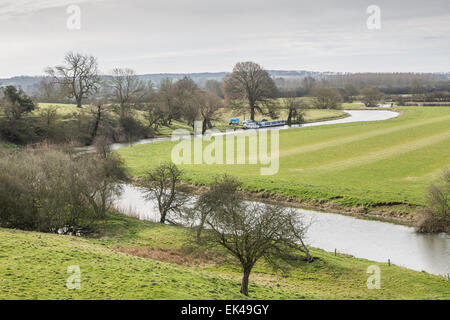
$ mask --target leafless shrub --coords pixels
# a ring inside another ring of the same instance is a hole
[[[95,213],[98,218],[104,218],[108,209],[109,209],[112,204],[113,199],[122,193],[122,185],[118,182],[127,181],[128,177],[124,169],[123,161],[120,157],[113,153],[107,153],[105,154],[99,153],[92,155],[86,155],[78,161],[81,167],[80,172],[80,179],[79,183],[81,184],[83,195]]]
[[[316,85],[311,90],[311,95],[314,96],[314,106],[320,109],[338,109],[340,106],[343,99],[341,95],[337,89],[333,88],[323,85]]]
[[[121,191],[116,188],[121,165],[120,160],[112,156],[105,159],[98,155],[89,155],[79,156],[52,149],[46,149],[34,150],[28,149],[3,156],[0,160],[0,226],[5,227],[46,232],[73,233],[90,228],[94,220],[104,217],[111,197]]]
[[[444,232],[450,233],[450,169],[446,169],[438,181],[429,187],[427,197],[427,207],[419,209],[418,214],[419,218],[416,224],[416,230],[419,232],[429,232],[433,233]]]
[[[379,102],[383,99],[383,95],[379,90],[372,88],[365,88],[360,91],[360,95],[362,96],[362,101],[366,107],[376,107]]]

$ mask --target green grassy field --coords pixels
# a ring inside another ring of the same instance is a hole
[[[302,201],[316,200],[323,201],[332,201],[341,205],[373,207],[387,205],[423,205],[425,191],[431,181],[437,177],[443,168],[450,165],[450,108],[444,107],[425,108],[421,107],[399,108],[402,113],[399,117],[384,121],[353,123],[301,128],[280,131],[280,155],[279,172],[272,176],[260,176],[260,165],[181,165],[185,172],[185,181],[197,184],[206,184],[212,182],[215,176],[226,172],[239,178],[244,182],[244,188],[251,191],[266,191],[272,194],[292,197]],[[171,150],[176,142],[162,142],[124,148],[118,151],[124,158],[131,173],[139,177],[156,164],[165,160],[170,160]]]
[[[0,229],[0,299],[248,299],[239,294],[241,275],[238,265],[220,251],[203,251],[188,249],[186,242],[186,229],[141,221],[112,213],[107,221],[102,223],[99,235],[91,238],[84,238],[5,229]],[[276,273],[261,263],[256,266],[250,278],[250,299],[450,299],[450,282],[444,278],[381,263],[376,263],[343,255],[335,255],[313,249],[313,254],[321,259],[311,264],[294,267],[288,274]],[[366,286],[368,266],[374,264],[381,268],[381,290],[369,290]],[[81,271],[81,290],[68,290],[66,284],[68,277],[67,268],[73,265],[79,266]]]
[[[78,108],[76,104],[68,104],[48,103],[38,103],[38,107],[34,112],[33,110],[33,115],[38,115],[39,111],[44,110],[51,108],[55,108],[59,116],[67,116],[80,112],[80,108]]]

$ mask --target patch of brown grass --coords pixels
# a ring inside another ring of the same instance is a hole
[[[164,262],[186,266],[216,265],[221,265],[229,261],[229,257],[222,253],[209,250],[203,250],[192,247],[174,248],[152,247],[132,247],[114,246],[113,249],[126,254],[154,260]]]

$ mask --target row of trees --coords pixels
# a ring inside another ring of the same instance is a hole
[[[287,123],[290,125],[293,118],[297,122],[301,122],[301,114],[300,110],[308,108],[304,103],[295,100],[297,93],[295,89],[283,89],[280,93],[275,82],[269,75],[268,72],[255,63],[251,62],[237,63],[231,74],[226,77],[223,82],[223,91],[228,102],[235,105],[237,109],[242,107],[242,101],[250,108],[250,118],[254,120],[256,111],[270,115],[269,116],[276,117],[277,103],[274,99],[280,96],[284,98],[284,107],[289,110]],[[322,82],[317,82],[313,77],[307,77],[302,80],[302,84],[313,98],[313,107],[321,109],[335,109],[339,108],[341,103],[345,101],[351,102],[354,96],[360,96],[364,104],[368,107],[374,107],[383,100],[383,94],[379,90],[372,88],[364,88],[358,91],[354,86],[349,86],[344,90],[339,90],[328,85],[326,81]]]
[[[48,68],[47,73],[50,78],[45,80],[45,92],[54,92],[58,90],[48,90],[50,81],[57,86],[70,98],[74,98],[80,108],[88,96],[96,96],[100,95],[109,102],[115,104],[119,114],[124,118],[133,109],[145,109],[148,113],[148,120],[154,128],[170,125],[173,119],[187,121],[190,126],[197,119],[202,119],[204,130],[210,126],[218,111],[223,105],[219,96],[223,91],[226,102],[236,110],[249,109],[250,119],[255,120],[256,111],[271,116],[275,116],[277,105],[274,99],[280,96],[276,84],[267,71],[254,62],[243,62],[237,63],[232,72],[225,77],[220,88],[218,83],[211,81],[207,83],[207,90],[201,90],[194,81],[188,78],[181,79],[175,83],[167,79],[162,81],[156,91],[152,83],[144,83],[132,69],[114,69],[111,76],[104,80],[100,79],[97,63],[95,57],[78,54],[70,53],[65,56],[65,64],[54,68]],[[330,99],[328,95],[331,89],[326,91],[324,86],[315,86],[312,93],[319,101],[316,106],[322,108],[335,108],[340,99],[338,93],[333,90]],[[311,79],[308,83],[312,86],[315,82]],[[290,92],[290,97],[295,96],[295,92]]]
[[[46,70],[48,77],[41,82],[42,95],[47,100],[51,100],[50,95],[55,95],[55,99],[62,96],[75,100],[78,107],[82,108],[84,102],[96,106],[96,118],[91,141],[95,135],[105,108],[112,106],[120,117],[120,121],[126,132],[130,132],[136,123],[133,119],[133,110],[139,110],[144,111],[150,127],[156,132],[160,126],[170,126],[173,120],[185,121],[189,125],[193,126],[195,120],[201,120],[203,124],[203,132],[207,129],[212,127],[212,122],[218,119],[224,103],[220,96],[223,95],[227,103],[236,110],[249,109],[250,118],[254,120],[256,111],[275,117],[275,109],[274,98],[279,96],[274,82],[267,72],[258,64],[251,62],[237,63],[231,74],[225,78],[221,85],[216,81],[208,81],[202,90],[193,80],[186,77],[176,82],[168,79],[162,80],[158,88],[154,87],[153,83],[142,81],[132,69],[114,69],[109,76],[100,78],[97,61],[94,57],[75,53],[69,53],[65,56],[64,64]]]
[[[169,79],[163,79],[157,90],[151,81],[144,81],[140,79],[134,70],[127,68],[115,68],[108,77],[100,77],[96,57],[76,53],[69,53],[65,56],[64,64],[46,70],[48,78],[44,79],[42,85],[43,96],[50,100],[50,94],[55,94],[55,98],[63,96],[74,99],[78,107],[82,109],[83,103],[91,104],[97,107],[99,116],[103,108],[113,106],[114,111],[118,114],[124,127],[131,127],[133,114],[133,110],[139,110],[144,111],[150,127],[156,131],[161,126],[170,126],[173,120],[183,120],[192,126],[195,120],[202,119],[204,129],[212,127],[212,123],[219,109],[223,107],[220,97],[215,92],[217,88],[214,83],[206,83],[210,90],[203,90],[192,80],[186,77],[176,82]]]
[[[131,115],[118,118],[112,114],[113,106],[106,104],[102,98],[91,99],[91,106],[81,109],[78,113],[64,115],[58,111],[56,106],[39,109],[29,96],[12,86],[0,89],[0,140],[22,145],[38,143],[45,141],[52,143],[64,143],[75,142],[85,144],[92,144],[96,137],[104,136],[113,141],[119,141],[127,138],[131,139],[142,136],[148,136],[152,132]]]
[[[359,91],[353,92],[347,92],[345,97],[339,90],[329,87],[325,85],[317,85],[311,88],[311,94],[314,98],[313,103],[316,108],[323,109],[338,109],[343,101],[347,101],[348,102],[353,101],[348,97],[353,97],[358,96],[366,107],[376,107],[383,99],[383,94],[379,90],[372,88],[364,88]]]
[[[266,70],[254,62],[241,62],[236,64],[232,72],[223,79],[222,83],[215,81],[208,81],[205,88],[201,88],[191,79],[186,77],[176,81],[168,79],[162,80],[157,87],[150,81],[143,81],[134,70],[127,68],[114,68],[108,76],[100,76],[97,59],[93,56],[70,52],[66,55],[62,64],[46,70],[48,77],[43,80],[40,86],[45,101],[55,101],[63,97],[74,100],[81,111],[64,122],[59,121],[60,116],[55,108],[48,108],[30,118],[24,119],[24,115],[33,111],[36,107],[32,100],[21,91],[11,87],[4,89],[0,99],[0,112],[6,116],[1,119],[4,123],[2,135],[3,139],[16,143],[27,143],[48,140],[59,143],[75,140],[85,144],[90,144],[99,136],[104,136],[113,141],[130,141],[141,138],[152,137],[163,126],[171,126],[174,120],[182,121],[193,127],[195,120],[201,120],[203,132],[212,127],[214,121],[220,120],[224,106],[228,106],[238,114],[250,114],[250,119],[255,120],[257,112],[274,119],[278,118],[280,109],[288,109],[287,124],[301,123],[303,119],[303,110],[308,107],[304,102],[295,101],[296,94],[295,90],[278,90],[275,82]],[[308,76],[303,81],[313,99],[312,105],[316,108],[335,109],[350,97],[360,94],[366,106],[376,106],[382,99],[382,93],[375,89],[365,88],[360,91],[349,88],[343,91],[327,86],[325,82],[319,82]],[[283,97],[281,106],[279,97]]]
[[[330,86],[337,88],[344,88],[352,86],[359,90],[367,87],[377,89],[386,94],[418,94],[424,92],[429,92],[442,90],[449,91],[450,89],[450,81],[442,76],[431,74],[409,73],[359,73],[357,74],[353,74],[335,75],[329,76],[325,79]]]
[[[347,74],[342,74],[323,76],[319,78],[314,78],[310,76],[303,78],[279,78],[275,79],[277,86],[280,90],[294,90],[297,97],[311,95],[311,89],[316,85],[321,84],[339,90],[343,96],[354,96],[361,90],[365,88],[371,88],[376,89],[387,95],[412,94],[417,95],[439,91],[450,92],[450,81],[442,75],[411,73],[357,73],[355,74],[349,73]]]
[[[62,97],[75,100],[80,110],[74,114],[66,115],[66,119],[52,107],[37,111],[37,106],[32,99],[22,91],[11,86],[0,89],[0,120],[2,125],[0,129],[0,138],[18,144],[28,144],[46,140],[55,143],[63,143],[73,141],[91,145],[98,136],[103,136],[113,141],[133,140],[153,136],[160,126],[170,126],[173,120],[184,121],[193,126],[195,120],[201,120],[203,124],[203,131],[212,127],[212,122],[218,118],[219,111],[223,106],[223,100],[213,92],[200,89],[192,79],[184,78],[175,82],[171,80],[163,80],[157,90],[151,82],[142,81],[133,70],[126,68],[116,68],[106,80],[99,76],[97,61],[93,56],[72,53],[68,53],[65,57],[63,65],[47,69],[48,77],[42,81],[41,86],[46,97],[45,101],[55,101]]]
[[[111,76],[104,80],[99,75],[98,63],[96,57],[71,52],[64,57],[64,64],[46,70],[48,78],[43,80],[41,87],[44,95],[48,100],[51,94],[58,96],[64,95],[75,100],[78,107],[82,107],[84,101],[93,96],[108,97],[110,102],[118,104],[119,112],[124,113],[134,107],[141,108],[138,104],[146,104],[150,107],[152,118],[164,113],[157,122],[162,122],[165,126],[173,119],[184,117],[190,122],[201,115],[206,123],[210,122],[211,104],[215,109],[220,105],[219,101],[221,92],[225,92],[225,97],[228,101],[237,102],[247,102],[250,110],[251,119],[255,119],[255,110],[261,110],[261,104],[268,104],[269,100],[277,97],[278,93],[275,83],[266,70],[257,64],[252,62],[237,63],[230,75],[225,78],[221,89],[216,82],[211,81],[206,84],[209,93],[202,92],[195,82],[187,78],[181,80],[174,84],[170,79],[163,80],[158,91],[159,95],[154,92],[153,84],[142,81],[132,69],[114,69]],[[197,107],[199,103],[203,103],[203,107]]]

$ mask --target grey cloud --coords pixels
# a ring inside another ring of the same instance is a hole
[[[14,1],[15,5],[5,6],[5,1],[0,1],[0,17],[15,15],[13,19],[0,19],[0,77],[21,74],[40,74],[46,66],[59,63],[66,51],[73,50],[90,53],[99,57],[102,69],[106,72],[116,66],[129,66],[141,73],[168,72],[225,71],[230,70],[236,61],[249,59],[258,61],[268,68],[349,71],[450,71],[450,63],[447,57],[450,52],[450,2],[446,0],[414,1],[361,0],[335,1],[329,0],[313,1],[286,0],[270,1],[243,0],[215,1],[155,0],[51,1],[22,1]],[[69,4],[78,3],[82,10],[82,29],[78,31],[67,31],[65,7]],[[371,31],[366,28],[366,7],[371,4],[380,5],[382,12],[382,30]]]

